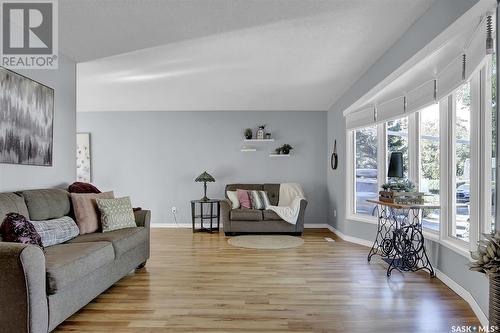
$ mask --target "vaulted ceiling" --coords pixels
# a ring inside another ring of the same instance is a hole
[[[92,111],[247,110],[326,110],[432,5],[432,0],[179,0],[68,0],[59,2],[60,20],[60,51],[78,62],[78,111]]]

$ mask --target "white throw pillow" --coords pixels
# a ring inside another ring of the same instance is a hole
[[[237,196],[237,191],[227,191],[227,197],[228,197],[232,204],[232,209],[236,209],[240,208],[240,203]]]

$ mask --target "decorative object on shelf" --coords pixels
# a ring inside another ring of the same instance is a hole
[[[253,133],[252,129],[248,128],[246,129],[245,129],[244,133],[245,139],[249,140],[252,139],[253,135]]]
[[[334,143],[333,154],[332,152],[331,159],[331,166],[332,170],[336,170],[338,167],[338,162],[337,147],[337,143],[335,139]]]
[[[475,252],[471,252],[471,256],[474,261],[469,264],[470,270],[484,273],[489,279],[490,284],[489,293],[489,325],[494,326],[500,326],[500,232],[490,234],[484,234],[485,240],[479,240],[478,245],[478,250]]]
[[[275,153],[276,155],[280,155],[282,151],[282,149],[283,148],[279,147],[275,149]]]
[[[259,140],[263,140],[265,135],[265,126],[267,125],[260,125],[258,128],[257,132],[256,133],[256,138]]]
[[[379,201],[390,203],[405,204],[424,204],[424,199],[425,193],[416,191],[416,186],[411,181],[407,180],[402,180],[400,181],[384,183],[382,186],[383,191],[379,191]]]
[[[2,93],[0,97],[0,112],[2,119],[0,129],[0,142],[4,142],[0,147],[0,163],[45,166],[52,166],[53,154],[53,131],[54,109],[54,93],[53,89],[31,79],[4,68],[0,66],[0,81],[2,88]]]
[[[204,197],[200,200],[203,201],[207,201],[211,200],[207,197],[206,193],[207,191],[207,182],[215,182],[215,178],[209,174],[205,171],[195,179],[195,182],[203,182],[204,184]]]
[[[272,139],[271,138],[271,133],[266,133],[265,135],[265,139],[268,140]]]
[[[77,133],[77,137],[76,142],[77,142],[76,151],[76,161],[77,175],[76,179],[78,182],[91,183],[91,164],[90,141],[90,133]]]
[[[281,153],[285,155],[288,155],[293,148],[292,146],[288,144],[284,144],[281,148]]]

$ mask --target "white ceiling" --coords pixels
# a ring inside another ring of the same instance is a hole
[[[257,110],[326,110],[407,30],[409,26],[429,8],[434,0],[334,0],[326,1],[310,0],[263,0],[147,1],[134,0],[123,1],[69,0],[60,2],[61,52],[78,61],[86,61],[78,65],[78,111]]]

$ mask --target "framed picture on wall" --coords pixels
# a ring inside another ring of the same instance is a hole
[[[46,166],[52,166],[53,160],[53,132],[54,110],[54,90],[29,78],[4,68],[0,66],[0,163]]]
[[[77,133],[76,157],[77,181],[82,182],[91,183],[91,162],[90,139],[90,133]]]

